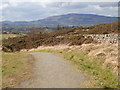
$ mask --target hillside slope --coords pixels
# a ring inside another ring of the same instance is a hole
[[[105,24],[100,25],[87,27],[75,28],[63,29],[51,32],[47,33],[49,32],[44,32],[44,29],[43,31],[39,30],[33,30],[26,35],[26,36],[10,38],[5,40],[3,40],[3,50],[6,51],[20,51],[22,49],[26,49],[37,48],[39,46],[52,46],[61,44],[74,45],[82,45],[84,43],[97,43],[96,41],[89,37],[86,38],[82,35],[87,34],[111,34],[116,33],[117,35],[118,31],[118,22],[113,23]],[[112,24],[112,29],[111,27]],[[113,40],[113,37],[112,38]]]
[[[86,26],[95,25],[109,23],[117,21],[119,19],[116,17],[110,17],[97,15],[91,14],[77,14],[71,13],[73,14],[68,14],[55,16],[51,16],[46,18],[35,21],[17,21],[13,22],[9,21],[5,21],[1,22],[2,24],[2,30],[28,30],[32,27],[36,27],[45,26],[52,27],[50,26],[55,27],[58,25],[58,24],[62,26]]]

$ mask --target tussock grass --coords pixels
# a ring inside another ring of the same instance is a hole
[[[49,52],[56,53],[62,56],[67,60],[71,62],[76,66],[77,66],[78,70],[79,70],[87,74],[87,76],[89,76],[92,80],[94,83],[93,87],[94,85],[94,87],[105,88],[118,88],[118,80],[117,76],[113,74],[111,70],[109,68],[103,67],[99,61],[100,60],[91,60],[89,56],[85,53],[81,51],[70,50],[66,49],[67,50],[41,50],[38,52]]]

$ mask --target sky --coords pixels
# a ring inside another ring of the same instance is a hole
[[[2,0],[4,1],[0,2],[0,21],[30,21],[42,19],[50,16],[66,14],[71,13],[88,14],[94,14],[108,16],[113,17],[117,17],[118,15],[118,2],[119,0],[87,0],[55,0]]]

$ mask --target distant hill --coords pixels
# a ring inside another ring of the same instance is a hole
[[[67,14],[65,15],[53,16],[43,19],[36,21],[37,22],[38,22],[44,25],[61,24],[59,25],[79,25],[84,26],[100,24],[109,23],[116,21],[118,18],[116,17],[110,17],[97,15],[91,14]]]
[[[3,26],[2,25],[3,30],[27,30],[31,28],[32,27],[38,27],[42,26],[53,27],[57,26],[58,24],[62,26],[86,26],[95,25],[109,23],[114,22],[118,20],[118,17],[110,17],[97,15],[91,14],[77,14],[71,13],[73,14],[68,14],[55,16],[51,16],[44,19],[42,19],[34,21],[17,21],[13,22],[9,21],[5,21],[1,22]]]

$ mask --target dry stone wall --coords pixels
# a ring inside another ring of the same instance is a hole
[[[84,34],[83,36],[86,38],[90,37],[91,38],[101,43],[118,43],[118,34]]]

